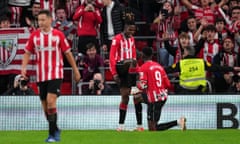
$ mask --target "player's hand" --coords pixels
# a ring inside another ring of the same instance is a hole
[[[135,86],[134,86],[130,88],[132,89],[131,90],[130,94],[132,95],[136,95],[140,93],[142,93],[142,91]]]
[[[74,79],[77,84],[80,80],[81,78],[81,76],[78,70],[76,71],[74,71]]]
[[[21,71],[21,75],[23,78],[27,78],[27,72],[26,68],[22,68]]]
[[[114,81],[119,85],[120,83],[120,79],[118,75],[119,74],[117,74],[113,76]]]

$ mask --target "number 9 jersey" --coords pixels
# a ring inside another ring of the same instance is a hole
[[[148,97],[148,101],[149,103],[153,103],[159,101],[163,101],[167,99],[168,93],[168,88],[170,88],[170,84],[171,85],[167,75],[164,69],[159,63],[149,60],[150,61],[146,61],[139,69],[139,80],[140,80],[137,85],[139,89],[143,90],[144,89],[145,89]]]

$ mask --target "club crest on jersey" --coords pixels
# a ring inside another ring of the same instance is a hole
[[[0,36],[0,67],[4,68],[8,66],[12,61],[15,57],[17,52],[17,35],[8,35],[6,36]]]

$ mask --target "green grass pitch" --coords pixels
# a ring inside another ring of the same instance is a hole
[[[58,144],[240,144],[240,130],[225,129],[223,130],[188,130],[183,132],[179,130],[171,130],[156,132],[150,132],[146,130],[143,132],[119,132],[111,130],[63,130],[61,136],[61,140]],[[48,131],[0,131],[0,144],[41,144],[45,143],[44,140],[47,136]]]

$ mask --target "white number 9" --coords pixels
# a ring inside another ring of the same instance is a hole
[[[156,83],[158,87],[161,87],[162,83],[161,73],[159,71],[155,71],[155,77]]]

